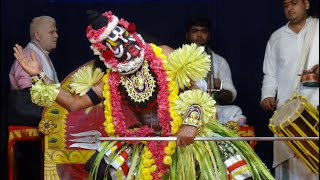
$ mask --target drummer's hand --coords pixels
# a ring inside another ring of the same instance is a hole
[[[268,97],[266,98],[262,101],[260,105],[263,109],[267,111],[271,111],[275,110],[276,104],[275,98],[273,97]]]
[[[318,77],[319,75],[319,64],[314,65],[311,69],[308,69],[304,70],[302,75],[307,74],[313,73],[317,75]]]
[[[311,69],[311,71],[317,75],[319,78],[319,64],[314,65]]]
[[[34,76],[41,73],[41,70],[38,61],[37,61],[34,53],[32,51],[31,55],[31,59],[28,59],[23,51],[22,47],[20,45],[16,44],[14,48],[13,48],[15,53],[14,54],[14,55],[16,59],[20,64],[23,69],[31,76]]]
[[[194,141],[194,139],[198,131],[198,129],[196,127],[188,125],[183,125],[179,130],[179,131],[177,135],[177,144],[178,146],[182,146],[184,147],[193,143]]]

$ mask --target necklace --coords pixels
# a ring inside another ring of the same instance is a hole
[[[168,77],[162,59],[165,60],[166,56],[162,54],[162,49],[156,46],[143,43],[143,39],[141,39],[136,35],[134,35],[138,43],[145,51],[144,59],[149,65],[152,72],[157,75],[154,80],[159,87],[159,90],[156,99],[158,105],[157,114],[161,128],[161,136],[168,136],[176,133],[180,126],[181,122],[181,117],[177,115],[173,107],[174,101],[178,96],[179,89],[173,81],[167,81]],[[107,132],[110,136],[116,135],[126,137],[142,137],[153,136],[155,135],[155,131],[147,125],[131,130],[126,127],[124,116],[121,106],[121,96],[118,90],[120,84],[121,76],[119,73],[108,71],[103,80],[105,83],[103,94],[105,98],[104,104],[106,121],[104,125]],[[147,147],[150,151],[155,161],[154,162],[157,168],[152,174],[155,178],[165,173],[170,161],[164,161],[165,157],[171,159],[171,155],[172,153],[168,154],[164,151],[166,147],[170,148],[174,153],[173,143],[164,142],[147,142]]]
[[[154,78],[150,72],[148,63],[145,60],[142,67],[140,70],[136,71],[136,73],[128,77],[126,76],[121,76],[120,82],[124,87],[128,95],[135,103],[139,103],[147,101],[152,97],[153,93],[155,90],[156,86],[156,82]]]

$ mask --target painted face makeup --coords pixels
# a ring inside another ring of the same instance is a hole
[[[125,29],[119,26],[116,26],[107,38],[105,42],[106,42],[106,46],[113,52],[116,59],[121,63],[127,61],[128,61],[139,56],[141,48],[138,45],[134,37],[128,33]]]

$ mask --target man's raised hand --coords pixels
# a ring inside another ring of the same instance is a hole
[[[28,59],[25,54],[21,46],[17,44],[16,44],[14,48],[14,55],[16,59],[20,64],[23,69],[31,76],[36,76],[34,75],[40,74],[41,70],[38,62],[34,53],[33,51],[31,54],[31,59]]]

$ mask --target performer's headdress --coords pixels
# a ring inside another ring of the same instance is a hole
[[[96,11],[86,11],[89,16],[89,24],[87,28],[86,35],[91,44],[90,48],[94,51],[94,54],[99,56],[106,66],[114,71],[117,71],[124,74],[129,74],[133,72],[139,68],[143,61],[144,52],[141,46],[136,40],[136,32],[135,25],[117,17],[110,11],[101,14]],[[110,41],[116,40],[121,39],[124,44],[120,45],[115,48],[110,45]],[[140,37],[143,43],[144,43],[141,37]]]
[[[89,14],[89,27],[88,25],[86,34],[88,39],[91,43],[97,43],[102,41],[106,39],[110,34],[113,29],[118,25],[119,21],[118,17],[113,15],[112,12],[106,12],[101,15],[96,11],[90,11],[90,10],[86,12]]]

